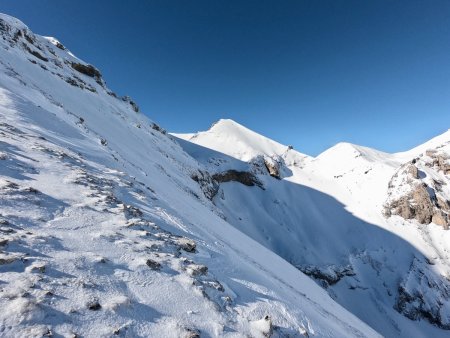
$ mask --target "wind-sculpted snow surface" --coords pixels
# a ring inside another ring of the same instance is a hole
[[[21,21],[2,14],[0,20],[0,305],[0,336],[5,337],[109,337],[114,335],[128,337],[287,337],[304,336],[327,337],[376,337],[377,333],[330,298],[327,293],[296,268],[228,223],[222,211],[205,196],[201,186],[192,177],[204,177],[213,188],[215,183],[202,165],[190,156],[160,127],[138,112],[137,105],[128,97],[120,98],[107,88],[100,72],[77,58],[56,39],[34,35]],[[259,186],[248,188],[263,191]]]
[[[218,172],[234,168],[248,171],[258,178],[264,189],[246,186],[237,182],[220,183],[213,201],[230,223],[287,260],[314,279],[338,302],[382,334],[389,337],[445,337],[449,335],[450,309],[449,283],[450,269],[450,232],[445,230],[448,226],[450,173],[449,156],[450,131],[408,152],[389,154],[372,149],[347,143],[340,143],[314,158],[299,153],[290,147],[280,145],[229,120],[220,120],[208,131],[177,136],[185,150],[200,161],[208,172]],[[253,165],[261,158],[279,158],[278,169],[282,173],[281,180],[271,174],[268,168]]]

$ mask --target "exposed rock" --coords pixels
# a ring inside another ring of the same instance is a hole
[[[61,44],[58,40],[56,43],[56,47],[62,50],[65,50],[66,49],[63,44]]]
[[[146,264],[149,267],[153,270],[160,270],[161,266],[161,264],[151,259],[147,259]]]
[[[100,78],[101,77],[101,73],[93,66],[88,64],[87,65],[80,63],[72,62],[71,64],[72,68],[73,68],[79,72],[90,77],[96,77]]]
[[[450,300],[450,284],[444,279],[440,278],[428,269],[425,263],[415,258],[408,273],[398,287],[398,296],[394,307],[396,310],[412,320],[418,320],[422,318],[426,319],[431,323],[444,329],[450,330],[450,318],[444,315],[449,308]]]
[[[23,190],[25,192],[36,194],[40,194],[40,191],[32,187],[28,187]]]
[[[167,132],[157,124],[155,123],[151,123],[150,127],[155,130],[163,134],[166,134]]]
[[[225,290],[222,284],[216,280],[211,280],[213,281],[204,281],[203,284],[204,285],[206,286],[214,289],[221,292],[224,292]]]
[[[433,206],[430,196],[426,188],[426,185],[420,184],[415,189],[405,196],[393,201],[386,206],[385,215],[389,217],[393,214],[398,215],[405,219],[416,219],[419,223],[424,224],[429,224],[431,220],[434,213]]]
[[[53,337],[53,333],[51,329],[47,329],[47,330],[43,335],[43,337]]]
[[[257,186],[263,188],[262,184],[253,173],[244,171],[230,170],[224,172],[215,174],[213,175],[213,179],[220,183],[228,182],[233,181],[238,182],[247,186]]]
[[[46,271],[46,267],[44,263],[35,263],[29,267],[28,271],[32,272],[41,273],[45,273]]]
[[[186,328],[186,333],[184,337],[185,338],[200,338],[200,331],[198,329],[190,328]]]
[[[435,150],[426,150],[426,157],[415,159],[414,165],[411,162],[402,166],[395,174],[389,183],[389,196],[401,196],[396,198],[389,197],[385,207],[384,213],[387,218],[393,215],[398,215],[407,220],[413,219],[417,220],[420,224],[428,224],[432,222],[447,229],[449,225],[449,220],[450,204],[443,189],[445,178],[437,172],[446,168],[446,155],[441,155]],[[427,171],[433,170],[433,174],[426,174],[420,175],[420,167]]]
[[[132,109],[136,112],[139,112],[139,108],[137,104],[128,96],[124,96],[123,98],[122,96],[122,101],[127,102],[131,105]]]
[[[426,149],[425,155],[433,158],[435,155],[437,151],[433,149],[428,149],[427,151]]]
[[[19,257],[9,255],[1,254],[0,255],[0,265],[4,265],[9,264],[15,262],[18,258]]]
[[[439,211],[432,215],[432,222],[438,225],[440,225],[444,227],[444,229],[448,229],[448,220],[447,215],[443,213],[440,211]]]
[[[280,164],[276,161],[274,159],[265,157],[264,159],[264,163],[266,168],[269,173],[269,175],[275,178],[280,179],[281,179],[280,170]]]
[[[438,197],[437,198],[437,204],[439,208],[446,212],[450,212],[450,205],[449,201],[442,199],[444,198]]]
[[[38,52],[29,48],[29,47],[25,45],[24,47],[27,51],[29,53],[39,59],[45,62],[48,62],[48,58],[45,57]]]
[[[210,200],[212,200],[219,190],[219,185],[217,181],[213,179],[209,173],[204,171],[199,170],[193,174],[192,173],[191,178],[198,183],[199,183],[201,189],[205,196],[206,197]]]
[[[432,163],[431,165],[436,167],[439,171],[442,171],[445,175],[449,175],[450,173],[450,163],[448,162],[449,158],[447,154],[443,153],[440,153],[436,150],[426,150],[426,155],[432,159]]]
[[[418,179],[419,177],[418,173],[418,169],[415,165],[411,164],[408,168],[408,172],[414,179]]]
[[[437,167],[446,174],[446,175],[450,173],[450,164],[448,164],[448,157],[446,156],[438,155],[436,158],[435,162]]]
[[[320,267],[312,266],[298,267],[298,269],[307,275],[319,281],[322,287],[326,288],[339,282],[343,278],[347,276],[354,276],[355,274],[351,266],[337,266],[331,265],[333,266]]]
[[[98,84],[103,85],[100,71],[93,66],[88,64],[84,64],[75,62],[71,62],[70,64],[72,68],[81,73],[87,76],[94,78]]]
[[[142,211],[138,208],[131,205],[123,204],[123,209],[124,213],[127,218],[138,218],[142,216],[143,215]]]
[[[92,301],[87,304],[87,308],[92,311],[97,311],[101,309],[102,307],[98,301],[99,300],[94,300]]]
[[[427,186],[423,184],[418,186],[412,193],[412,204],[414,213],[414,217],[422,224],[430,224],[431,220],[434,213],[433,206],[430,196],[429,192],[427,190]]]
[[[190,275],[194,276],[205,275],[207,274],[208,270],[207,266],[198,264],[189,264],[186,269]]]
[[[436,191],[441,192],[442,192],[442,189],[445,184],[446,186],[446,183],[444,181],[440,180],[433,179],[433,185]]]
[[[175,241],[178,246],[183,250],[187,252],[191,252],[192,253],[196,252],[196,242],[191,239],[183,237],[181,237],[175,240]]]

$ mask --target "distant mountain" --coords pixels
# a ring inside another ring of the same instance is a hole
[[[217,176],[183,150],[175,139],[140,112],[137,104],[128,97],[120,97],[108,89],[98,69],[76,57],[58,40],[33,34],[21,21],[1,13],[0,20],[0,305],[0,337],[40,337],[44,336],[85,337],[238,337],[337,336],[346,337],[379,336],[375,331],[330,298],[326,291],[284,259],[246,235],[225,219],[225,211],[214,204],[216,189],[226,188],[233,174]],[[258,182],[266,179],[262,172],[249,177]],[[243,175],[234,173],[244,182]]]

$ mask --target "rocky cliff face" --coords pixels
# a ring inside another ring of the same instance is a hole
[[[384,211],[386,218],[394,215],[398,215],[405,219],[414,219],[421,224],[426,224],[433,223],[442,227],[448,229],[450,220],[449,218],[450,206],[448,184],[450,181],[450,166],[447,153],[443,150],[432,149],[400,167],[389,183],[388,196]]]
[[[449,214],[450,210],[450,177],[449,152],[448,141],[434,148],[427,150],[409,162],[400,167],[389,182],[388,191],[388,196],[384,209],[384,215],[389,218],[393,216],[399,216],[405,220],[415,222],[419,227],[423,227],[423,236],[431,243],[429,232],[425,227],[429,224],[442,227],[444,230],[448,230],[450,222]],[[430,273],[435,262],[441,263],[447,259],[446,250],[442,251],[438,250],[437,254],[431,259],[426,259],[415,257],[408,272],[402,279],[399,285],[395,306],[396,310],[413,320],[425,319],[438,326],[445,329],[450,329],[450,318],[448,314],[450,299],[450,286],[448,273],[442,272],[437,275]]]
[[[450,281],[446,278],[440,278],[427,273],[427,266],[431,262],[425,262],[415,257],[408,272],[399,285],[398,294],[395,305],[396,310],[413,320],[427,319],[432,323],[446,330],[450,330],[450,318],[448,315],[449,308],[445,305],[450,301]]]

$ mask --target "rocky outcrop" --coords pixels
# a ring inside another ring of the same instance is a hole
[[[410,193],[394,201],[388,205],[387,209],[387,214],[392,215],[398,215],[405,219],[416,219],[419,223],[424,224],[429,224],[432,220],[434,213],[435,215],[434,205],[429,193],[425,184],[420,184],[413,189]]]
[[[207,172],[200,170],[199,170],[193,174],[192,173],[191,178],[199,184],[202,191],[205,196],[206,197],[210,200],[212,200],[217,193],[219,189],[219,185],[217,181]]]
[[[450,309],[450,285],[448,281],[437,275],[428,268],[425,262],[415,258],[408,273],[398,287],[398,296],[394,307],[396,310],[412,320],[426,319],[431,323],[444,329],[450,330],[450,318],[447,314]]]
[[[71,62],[70,64],[72,68],[79,72],[89,77],[90,77],[94,78],[96,82],[102,86],[104,86],[104,85],[100,71],[93,66],[89,64],[84,64],[76,62]]]
[[[280,165],[278,162],[271,158],[264,158],[264,163],[266,168],[269,173],[269,175],[275,178],[280,179],[281,179],[280,170]]]
[[[427,150],[425,154],[400,167],[389,183],[388,190],[388,199],[385,205],[384,213],[386,217],[397,215],[407,220],[417,220],[418,223],[423,224],[433,223],[441,226],[445,229],[448,229],[450,221],[450,203],[443,187],[448,179],[444,176],[447,175],[447,156],[434,150]]]
[[[245,171],[239,171],[231,169],[223,172],[213,174],[212,176],[206,171],[199,170],[191,175],[191,178],[199,184],[202,191],[207,198],[211,200],[216,196],[219,191],[220,183],[233,182],[237,182],[247,186],[257,186],[264,190],[264,188],[262,183],[253,172]]]
[[[152,122],[150,126],[152,129],[157,131],[165,135],[166,133],[167,135],[167,131],[161,127],[157,124],[153,122]]]
[[[300,271],[316,280],[322,287],[326,289],[331,286],[339,282],[343,278],[347,276],[354,276],[355,274],[351,266],[338,266],[332,265],[324,267],[310,266],[303,266],[297,267]]]
[[[419,179],[418,169],[413,163],[409,165],[407,170],[409,174],[410,174],[412,178],[417,179]]]
[[[238,182],[247,186],[257,186],[263,189],[263,185],[253,173],[245,171],[229,170],[221,173],[214,174],[212,177],[214,180],[220,183],[229,182],[231,181]]]
[[[282,179],[282,170],[284,163],[283,159],[279,156],[273,155],[272,157],[264,155],[260,155],[255,157],[249,162],[252,167],[252,171],[256,174],[266,175],[268,174],[273,177],[277,179]]]
[[[441,211],[438,211],[433,214],[432,219],[431,221],[435,224],[440,225],[446,229],[448,229],[448,216]]]
[[[432,222],[445,228],[448,229],[449,223],[449,219],[447,211],[442,210],[443,201],[440,205],[437,199],[432,195],[430,195],[430,190],[433,190],[425,184],[422,184],[417,186],[408,194],[390,203],[387,207],[386,216],[394,215],[398,215],[405,219],[415,219],[421,224],[428,224]]]
[[[450,157],[445,153],[437,151],[439,150],[434,149],[430,149],[425,152],[425,156],[432,160],[427,162],[427,166],[430,167],[434,167],[446,175],[450,175],[450,165],[449,161]]]

